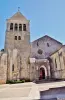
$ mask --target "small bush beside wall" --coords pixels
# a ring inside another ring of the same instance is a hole
[[[6,84],[15,84],[20,83],[31,82],[30,79],[21,79],[19,80],[7,80]]]
[[[6,84],[13,84],[20,83],[24,83],[26,81],[24,80],[18,80],[20,81],[16,80],[7,80]]]

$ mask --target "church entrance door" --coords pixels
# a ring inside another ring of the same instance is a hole
[[[40,75],[39,79],[42,80],[40,79],[45,79],[45,72],[44,68],[40,68]]]

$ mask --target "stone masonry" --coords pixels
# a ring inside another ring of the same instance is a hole
[[[41,38],[40,38],[36,40],[31,43],[30,40],[30,21],[25,18],[26,17],[22,15],[20,11],[18,11],[18,12],[8,19],[7,20],[6,28],[5,39],[5,45],[4,50],[1,50],[0,55],[0,83],[3,84],[1,83],[6,83],[7,80],[13,80],[30,79],[32,81],[36,80],[45,79],[57,78],[57,75],[59,78],[65,78],[65,74],[62,73],[65,73],[65,64],[64,66],[65,60],[63,60],[64,55],[65,57],[65,51],[63,54],[63,44],[56,40],[46,35]],[[63,72],[59,69],[59,71],[57,69],[59,68],[59,64],[60,62],[62,66],[63,69],[64,67]],[[61,61],[59,59],[58,52],[61,52],[62,50],[62,54],[61,56],[63,57],[60,57]],[[60,71],[59,75],[58,73]],[[57,55],[56,53],[57,51]],[[51,62],[52,60],[52,64]],[[54,70],[55,68],[56,70]],[[62,74],[62,77],[61,76]]]

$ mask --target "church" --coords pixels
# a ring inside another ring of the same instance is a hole
[[[38,39],[33,41],[34,42],[30,42],[30,22],[19,10],[18,12],[13,15],[13,16],[6,20],[7,21],[6,26],[5,39],[4,50],[3,48],[0,52],[0,83],[6,83],[7,80],[13,80],[30,79],[32,81],[36,80],[51,79],[65,79],[65,45],[64,45],[60,42],[47,35],[44,36]]]

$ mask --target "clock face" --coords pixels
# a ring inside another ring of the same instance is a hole
[[[38,51],[38,55],[39,53],[41,55],[43,52],[40,48]]]

